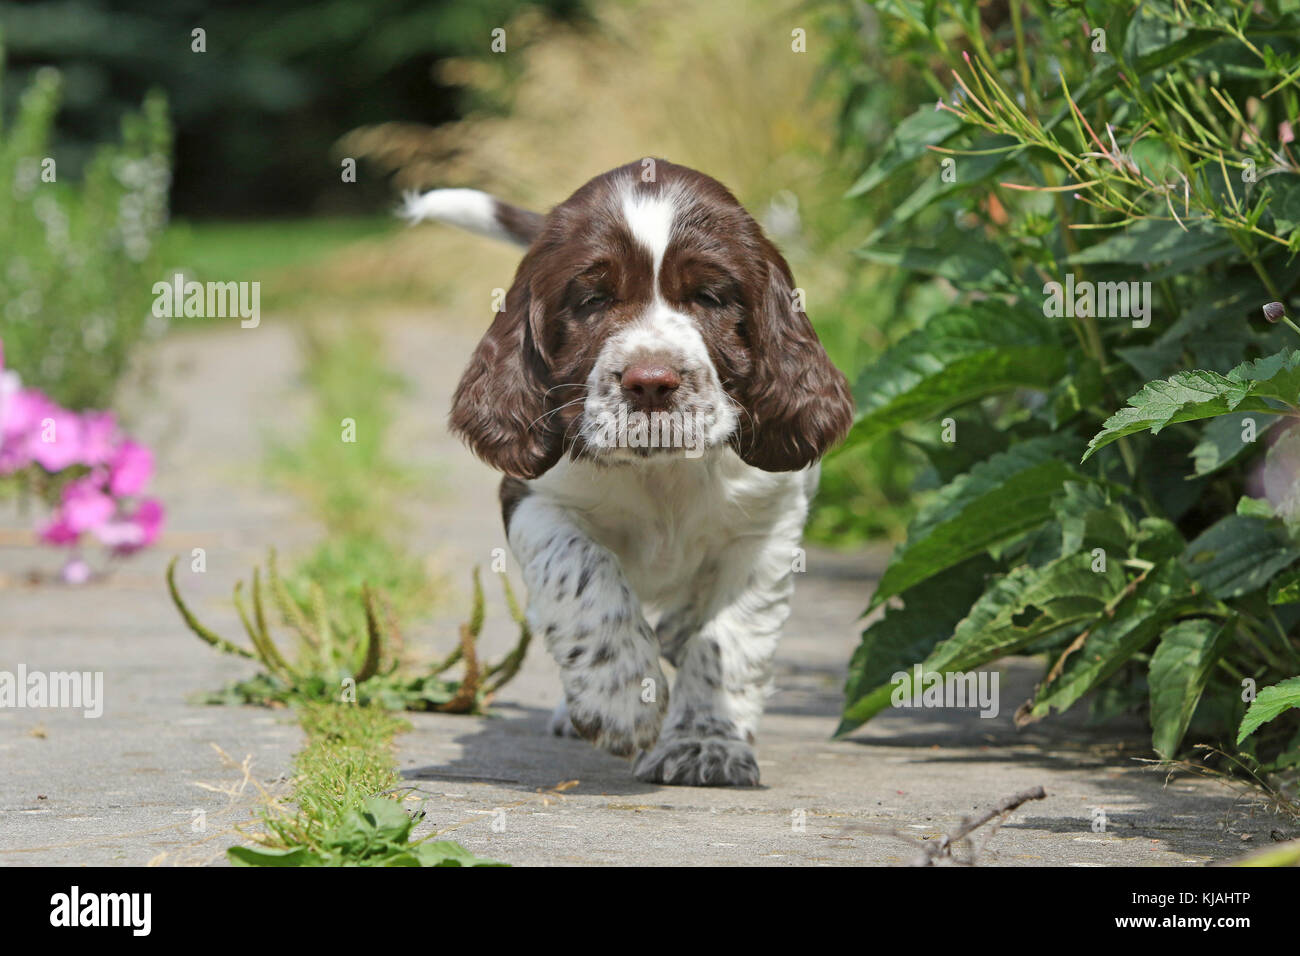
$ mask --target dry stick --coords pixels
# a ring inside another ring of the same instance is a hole
[[[964,818],[956,830],[936,841],[926,841],[921,848],[921,853],[912,864],[918,866],[930,866],[938,856],[951,856],[951,846],[990,821],[1013,811],[1027,801],[1043,799],[1047,796],[1044,789],[1041,785],[1005,798],[994,807],[976,818]]]
[[[858,824],[844,827],[841,833],[859,831],[896,837],[918,848],[920,852],[908,865],[915,866],[933,866],[938,858],[951,858],[951,847],[980,827],[1013,811],[1027,801],[1044,799],[1047,794],[1041,785],[1002,799],[994,807],[975,818],[965,817],[956,829],[934,841],[919,841],[911,836],[898,831],[871,827]]]

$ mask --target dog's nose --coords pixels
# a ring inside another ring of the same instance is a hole
[[[681,379],[677,372],[670,368],[659,365],[632,365],[625,368],[620,377],[622,392],[632,404],[643,410],[665,407],[672,393],[681,385]]]

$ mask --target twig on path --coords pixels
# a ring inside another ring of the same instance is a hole
[[[860,831],[892,836],[902,839],[916,846],[920,852],[908,865],[915,866],[932,866],[940,859],[952,859],[952,847],[977,829],[997,819],[1000,827],[1003,818],[1026,802],[1046,798],[1046,792],[1041,785],[1003,798],[993,807],[976,817],[965,817],[955,830],[935,840],[920,841],[911,836],[895,830],[886,830],[860,825],[849,825],[840,832]],[[974,851],[971,857],[961,863],[974,866]],[[989,834],[990,838],[996,831],[996,826]]]

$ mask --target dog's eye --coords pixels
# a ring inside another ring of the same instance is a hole
[[[709,289],[701,289],[696,291],[693,297],[693,301],[697,304],[709,308],[716,308],[720,307],[724,304],[724,300],[721,294]]]
[[[610,304],[612,300],[611,296],[605,293],[593,291],[581,294],[575,304],[575,309],[580,311],[591,312],[605,307]]]

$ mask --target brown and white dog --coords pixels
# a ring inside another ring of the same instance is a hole
[[[407,198],[406,218],[447,221],[528,247],[504,303],[473,355],[454,396],[450,424],[480,458],[506,474],[500,492],[507,537],[528,586],[528,620],[560,665],[565,696],[552,719],[553,733],[574,733],[615,754],[636,757],[635,774],[640,780],[693,785],[756,785],[760,777],[752,743],[771,680],[771,660],[788,612],[799,545],[821,457],[852,425],[852,403],[844,376],[831,364],[805,313],[785,260],[728,190],[707,175],[661,160],[643,160],[595,177],[543,218],[472,190],[438,190]],[[661,654],[677,667],[671,695],[659,663]]]

